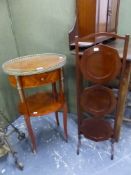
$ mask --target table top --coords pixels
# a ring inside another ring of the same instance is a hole
[[[4,72],[10,75],[20,76],[25,75],[29,75],[42,73],[52,71],[56,69],[60,68],[64,66],[66,62],[66,56],[61,54],[49,53],[45,53],[43,54],[29,55],[12,59],[6,62],[2,65]]]
[[[121,41],[116,40],[112,41],[112,42],[105,44],[117,49],[120,56],[121,57],[122,57],[123,49],[123,42]],[[130,39],[128,50],[127,60],[130,62],[131,62],[131,41]],[[75,54],[75,50],[72,50],[72,54]],[[82,55],[84,53],[82,51],[78,54]],[[87,45],[85,44],[86,45],[83,44],[84,47],[83,48]],[[87,42],[82,42],[85,43]],[[94,45],[89,45],[92,46]]]

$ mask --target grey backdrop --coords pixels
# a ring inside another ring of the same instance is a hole
[[[0,65],[6,61],[15,57],[30,54],[34,54],[48,52],[52,52],[65,54],[67,57],[67,63],[65,67],[65,83],[66,95],[68,102],[69,112],[76,112],[75,95],[75,60],[73,55],[71,55],[68,46],[68,33],[72,26],[74,21],[75,15],[75,0],[0,0]],[[8,117],[12,120],[19,116],[17,108],[18,95],[16,89],[12,88],[9,83],[7,77],[3,72],[0,66],[0,108],[6,113]],[[118,33],[123,34],[127,33],[131,34],[131,21],[130,23],[131,13],[130,9],[131,5],[131,0],[121,0],[120,9],[119,20]],[[9,19],[12,18],[12,21]]]

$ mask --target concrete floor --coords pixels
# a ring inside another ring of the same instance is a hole
[[[17,155],[19,159],[24,165],[24,170],[22,171],[18,170],[15,165],[11,155],[9,155],[5,158],[0,160],[0,174],[9,175],[93,175],[125,175],[129,175],[131,172],[131,123],[124,123],[122,128],[120,142],[115,144],[115,156],[114,160],[110,160],[110,150],[111,148],[110,141],[98,142],[98,143],[82,138],[82,145],[80,149],[80,155],[76,155],[77,141],[77,124],[75,120],[76,115],[68,115],[68,131],[69,139],[67,144],[63,138],[62,115],[60,112],[60,116],[61,126],[57,128],[55,124],[53,114],[47,116],[36,118],[32,118],[32,124],[36,135],[37,143],[37,154],[35,155],[31,152],[30,145],[27,137],[23,140],[19,141],[16,136],[16,133],[13,133],[10,137],[10,141],[13,147],[18,153]],[[27,133],[24,123],[23,117],[20,117],[16,122],[15,120],[15,125],[25,132],[27,136]]]

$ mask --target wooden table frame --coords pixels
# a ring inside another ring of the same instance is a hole
[[[55,113],[56,123],[58,127],[59,124],[58,111],[62,110],[63,112],[63,119],[64,137],[66,142],[67,140],[67,106],[66,99],[64,94],[63,75],[63,66],[65,65],[66,61],[66,56],[64,55],[52,53],[44,53],[46,54],[30,55],[29,55],[22,57],[15,58],[4,63],[3,66],[3,70],[9,75],[8,77],[11,84],[13,86],[17,88],[20,97],[19,110],[20,114],[24,115],[25,122],[26,124],[30,139],[31,139],[32,149],[34,153],[36,150],[36,145],[35,136],[33,132],[33,127],[32,129],[30,118],[32,117],[36,117],[46,115],[53,112]],[[51,86],[51,90],[41,92],[28,96],[25,95],[25,90],[26,88],[30,88],[44,86],[46,85],[50,85]]]

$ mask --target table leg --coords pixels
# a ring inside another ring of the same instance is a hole
[[[28,130],[29,135],[31,140],[32,146],[32,150],[35,154],[36,150],[36,143],[35,138],[31,124],[30,119],[30,115],[28,106],[26,102],[24,93],[22,88],[21,85],[20,77],[16,76],[15,76],[17,84],[17,88],[20,98],[21,101],[25,106],[26,111],[27,115],[24,115],[25,122]]]

